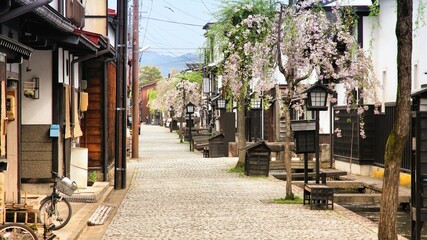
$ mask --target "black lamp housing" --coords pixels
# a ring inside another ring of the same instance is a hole
[[[186,106],[186,113],[189,114],[193,114],[195,111],[195,105],[193,103],[189,102]]]
[[[318,111],[327,110],[328,108],[327,104],[327,99],[329,91],[329,89],[319,81],[313,85],[305,91],[307,94],[307,109],[310,110],[320,110]]]

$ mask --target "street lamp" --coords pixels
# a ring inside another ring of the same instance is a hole
[[[262,106],[262,102],[260,98],[255,98],[251,99],[251,109],[254,110],[260,110]]]
[[[189,102],[186,106],[186,112],[189,116],[188,126],[189,130],[189,135],[190,151],[194,151],[193,144],[192,133],[191,128],[193,124],[191,117],[195,110],[195,105],[193,103]]]
[[[253,131],[254,139],[256,142],[260,137],[262,140],[262,111],[261,113],[262,105],[262,99],[260,98],[252,98],[250,104],[251,112],[250,123],[249,121],[250,126],[249,128],[253,130],[249,130],[249,141],[252,141],[252,132],[250,131]],[[251,124],[252,125],[254,126],[252,128]]]
[[[225,110],[226,108],[226,100],[224,99],[218,99],[217,102],[217,109],[221,110]]]
[[[307,109],[312,110],[316,112],[316,116],[315,139],[315,149],[316,163],[316,167],[315,178],[316,184],[319,184],[319,173],[320,169],[319,148],[319,111],[324,111],[328,109],[328,106],[326,105],[328,93],[329,89],[319,81],[313,85],[305,91],[307,94]]]
[[[173,106],[170,106],[169,111],[169,117],[171,120],[169,123],[170,132],[172,132],[174,129],[174,123],[173,125],[174,121],[173,118],[175,113],[174,110]]]
[[[307,94],[308,101],[307,102],[307,107],[309,110],[322,111],[327,110],[328,106],[326,105],[327,99],[327,97],[329,89],[319,81],[313,85],[305,91]]]

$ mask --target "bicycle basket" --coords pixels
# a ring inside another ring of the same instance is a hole
[[[62,193],[66,194],[66,195],[70,196],[75,192],[77,188],[77,184],[73,181],[66,177],[63,177],[57,184],[57,190],[58,190]]]

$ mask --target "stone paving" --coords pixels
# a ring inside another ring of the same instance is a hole
[[[234,158],[203,158],[201,152],[189,152],[189,145],[180,143],[176,133],[171,133],[164,127],[143,125],[140,140],[140,161],[127,164],[135,170],[132,182],[122,203],[107,229],[103,239],[151,239],[170,240],[183,239],[289,239],[377,239],[377,225],[337,205],[334,206],[334,210],[313,210],[301,204],[276,204],[271,201],[285,196],[285,182],[269,177],[249,177],[236,173],[228,173],[227,170],[233,167],[238,159]],[[302,190],[294,186],[293,192],[302,198]]]

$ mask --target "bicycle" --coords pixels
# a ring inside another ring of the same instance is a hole
[[[0,240],[38,240],[37,234],[29,227],[24,224],[18,223],[8,223],[0,226]]]
[[[52,230],[58,230],[62,228],[70,221],[72,214],[72,208],[70,202],[59,193],[63,193],[70,196],[71,196],[77,188],[77,186],[75,182],[66,177],[61,177],[57,172],[51,171],[54,176],[54,182],[51,186],[52,190],[52,194],[46,197],[40,201],[40,205],[39,209],[40,213],[40,216],[44,216],[53,224]],[[46,221],[42,217],[41,222]]]

